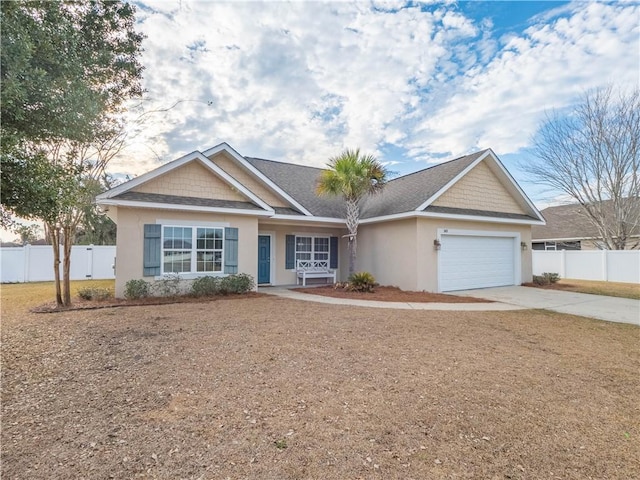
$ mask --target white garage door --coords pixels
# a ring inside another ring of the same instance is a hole
[[[515,277],[516,267],[514,262],[515,242],[513,237],[474,236],[468,235],[442,235],[439,266],[439,283],[441,291],[449,291],[500,286],[511,285],[515,284]]]

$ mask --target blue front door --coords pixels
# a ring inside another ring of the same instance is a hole
[[[258,284],[266,284],[271,282],[270,277],[270,243],[271,237],[267,235],[259,235],[258,240]]]

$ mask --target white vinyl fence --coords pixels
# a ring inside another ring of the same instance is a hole
[[[553,251],[534,251],[532,252],[533,260],[533,275],[539,275],[545,272],[557,273],[563,278],[632,283],[640,283],[640,250],[617,251],[611,250],[596,250],[590,251],[586,250],[574,251],[569,250]]]
[[[48,281],[54,281],[53,262],[53,248],[49,245],[35,246],[27,245],[23,247],[0,247],[0,263],[1,282],[6,283]],[[108,279],[115,279],[113,266],[115,260],[116,246],[89,246],[72,246],[70,276],[71,280]],[[62,263],[59,270],[62,276]]]

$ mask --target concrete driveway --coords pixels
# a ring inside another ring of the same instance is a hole
[[[603,320],[622,323],[628,323],[640,326],[640,301],[630,299],[543,289],[518,286],[510,286],[452,292],[453,294],[483,298],[496,301],[531,308],[538,308],[545,309]]]

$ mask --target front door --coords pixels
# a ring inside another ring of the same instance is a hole
[[[270,277],[270,249],[271,251],[270,243],[271,237],[268,235],[259,235],[258,240],[258,284],[267,284],[271,282]]]

